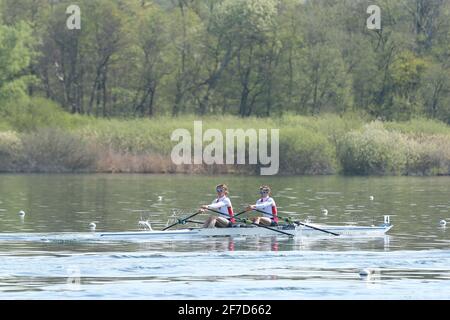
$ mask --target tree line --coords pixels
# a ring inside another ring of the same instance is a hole
[[[0,111],[14,113],[14,103],[37,95],[58,102],[67,112],[105,117],[151,117],[162,114],[176,116],[187,114],[207,115],[226,114],[263,117],[285,113],[308,114],[360,112],[382,120],[406,120],[416,116],[424,116],[450,122],[450,0],[381,0],[376,3],[381,8],[381,30],[369,30],[366,25],[367,9],[374,2],[367,0],[84,0],[77,1],[54,0],[0,0]],[[66,25],[67,17],[66,8],[74,3],[81,8],[81,29],[69,30]]]

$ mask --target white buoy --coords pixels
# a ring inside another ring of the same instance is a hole
[[[22,209],[20,212],[19,210],[19,215],[20,217],[24,217],[26,214]]]
[[[446,220],[440,220],[439,224],[441,225],[439,226],[446,226],[447,223]]]
[[[326,209],[322,209],[321,212],[322,210],[322,214],[327,215],[328,214],[328,210]]]
[[[374,196],[370,196],[369,199],[369,200],[373,201],[374,200]]]
[[[152,230],[152,229],[151,225],[148,220],[144,221],[142,220],[138,222],[138,226],[141,228],[150,230],[151,232]]]
[[[89,229],[92,231],[94,231],[96,228],[96,224],[93,222],[92,221],[89,225]]]
[[[162,196],[158,196],[158,201],[162,201],[163,197]]]

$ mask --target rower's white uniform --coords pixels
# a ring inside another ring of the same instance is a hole
[[[225,194],[223,197],[215,199],[212,203],[212,204],[208,206],[209,209],[213,209],[219,211],[223,214],[222,218],[228,216],[232,219],[229,220],[234,223],[235,221],[236,220],[232,217],[234,216],[232,205],[230,200]]]
[[[269,218],[275,222],[277,223],[278,221],[276,204],[273,198],[266,196],[266,197],[258,199],[256,202],[255,207],[256,209],[261,211],[264,212],[264,216]]]

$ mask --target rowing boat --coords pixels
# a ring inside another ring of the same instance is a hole
[[[74,233],[70,232],[54,233],[25,233],[21,234],[15,233],[11,234],[5,233],[0,233],[0,242],[8,241],[55,242],[61,243],[74,242],[121,241],[137,242],[169,240],[189,240],[197,238],[220,237],[234,237],[238,238],[247,237],[275,237],[286,238],[290,236],[298,238],[320,239],[325,238],[341,239],[342,238],[372,238],[383,237],[392,227],[390,223],[385,223],[379,226],[362,226],[346,225],[342,226],[332,225],[308,224],[308,226],[300,225],[284,225],[272,228],[278,231],[276,231],[251,225],[238,225],[228,228],[188,228],[173,230],[117,232],[89,232]]]
[[[21,234],[6,234],[0,233],[0,241],[42,241],[49,242],[56,241],[60,242],[81,241],[143,241],[167,239],[190,239],[198,237],[275,237],[293,237],[318,238],[322,237],[345,238],[372,238],[384,236],[393,226],[390,222],[389,216],[387,214],[384,218],[384,223],[378,226],[334,225],[326,225],[311,223],[306,224],[298,221],[292,223],[282,224],[277,226],[269,227],[254,224],[235,224],[231,227],[225,228],[188,228],[173,230],[160,230],[121,232],[105,232],[75,233]],[[189,221],[180,218],[180,222]]]
[[[287,234],[283,234],[269,229],[262,228],[252,225],[238,225],[228,228],[190,228],[174,230],[160,231],[113,232],[98,233],[97,235],[102,239],[130,240],[139,239],[151,239],[165,237],[220,237],[264,236],[288,237],[288,234],[296,237],[335,237],[331,235],[320,231],[311,227],[318,228],[335,233],[342,237],[378,237],[383,236],[392,228],[392,224],[383,224],[379,226],[364,226],[344,225],[346,226],[311,224],[308,226],[283,225],[272,228],[282,231]]]

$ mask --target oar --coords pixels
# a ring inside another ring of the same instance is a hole
[[[299,221],[295,221],[292,223],[294,223],[308,227],[316,230],[331,234],[337,236],[339,236],[339,234],[316,227],[309,225],[306,224]],[[270,213],[267,213],[257,209],[253,209],[253,210],[264,214],[268,214],[273,217],[275,216]],[[282,219],[287,222],[291,222],[290,221],[289,219],[278,216],[278,218]]]
[[[243,211],[242,211],[234,215],[234,219],[235,218],[249,211],[245,210]]]
[[[198,224],[202,224],[203,226],[204,222],[203,221],[191,220],[186,220],[186,222]]]
[[[169,226],[161,230],[164,231],[176,225],[181,224],[182,224],[191,218],[203,212],[204,211],[199,211],[183,219],[178,219],[177,222],[176,222]]]
[[[205,223],[201,221],[191,220],[184,220],[187,222],[198,224],[203,224]],[[249,211],[245,210],[243,211],[238,213],[234,215],[234,218],[236,218],[236,217],[245,213]]]
[[[163,229],[163,231],[164,231],[178,224],[184,224],[185,222],[189,222],[198,224],[202,224],[205,222],[203,222],[192,220],[189,219],[191,218],[200,213],[201,213],[200,211],[190,216],[183,219],[178,219],[177,222]],[[238,213],[234,216],[236,217],[248,211],[246,210],[243,211]]]
[[[251,224],[260,227],[265,228],[272,231],[277,232],[282,234],[287,235],[290,237],[293,237],[294,235],[280,230],[271,228],[263,225],[257,224],[253,222],[251,222]],[[227,216],[227,219],[229,220],[232,218],[227,215],[221,212],[211,209],[208,208],[208,210],[224,216]],[[244,220],[240,218],[236,218],[237,214],[236,216],[232,217],[239,221],[245,222]],[[242,212],[238,214],[242,214],[245,212]]]

